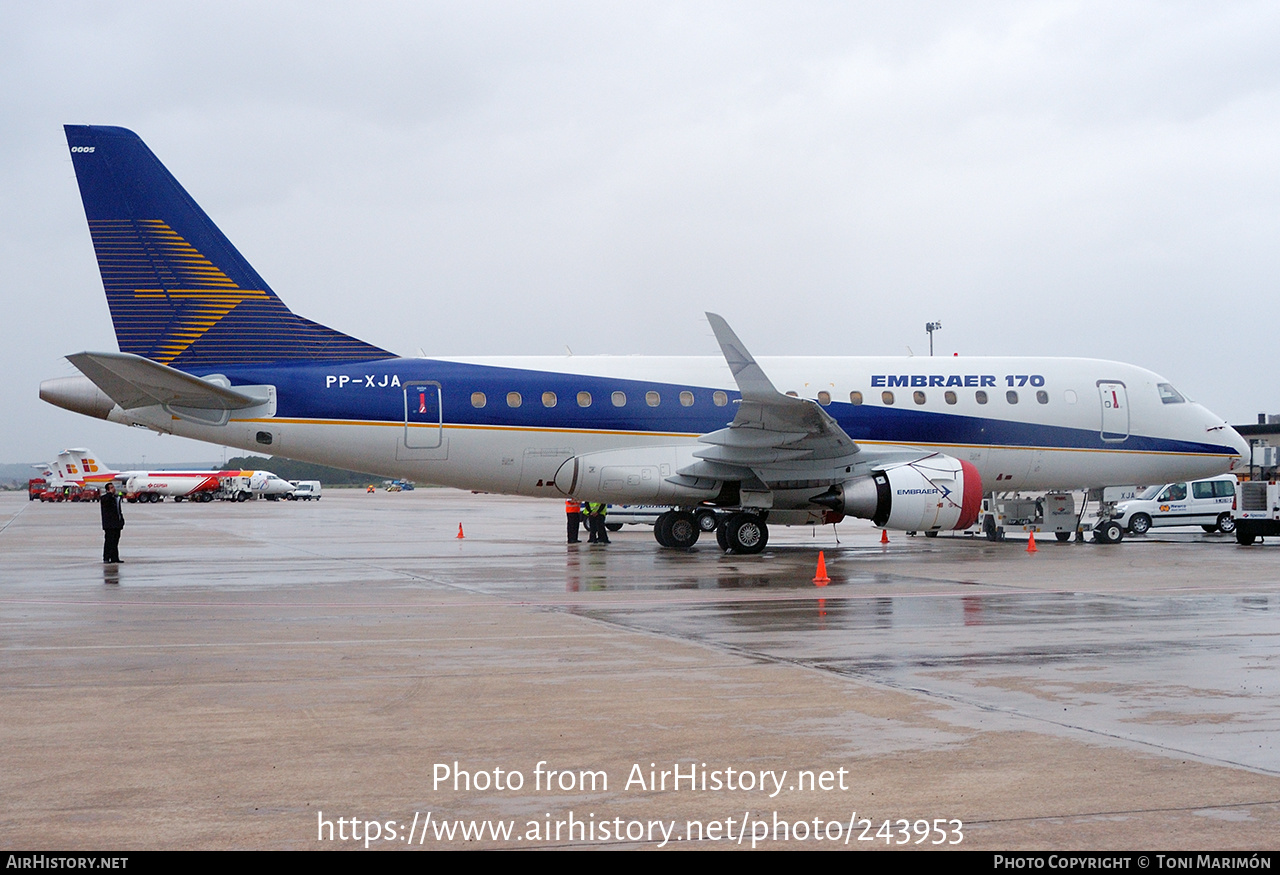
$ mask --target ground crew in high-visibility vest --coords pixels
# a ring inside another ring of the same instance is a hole
[[[599,543],[606,544],[610,543],[607,533],[606,524],[607,504],[590,501],[587,505],[588,513],[588,518],[587,522],[589,535],[588,543]]]
[[[565,506],[567,522],[567,543],[572,544],[579,542],[579,533],[582,520],[581,504],[577,501],[573,500],[567,500]]]

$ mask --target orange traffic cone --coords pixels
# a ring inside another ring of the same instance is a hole
[[[889,539],[887,529],[882,529],[882,535],[880,541],[881,544],[889,544]]]
[[[463,531],[463,527],[462,523],[459,523],[459,527],[458,532],[455,539],[464,539],[465,537]]]
[[[818,559],[816,573],[813,582],[818,586],[825,586],[829,581],[826,570],[824,555],[823,551],[820,551]]]
[[[1034,553],[1038,552],[1035,541],[1034,530],[1028,534],[1030,535],[1028,545],[1025,552]]]

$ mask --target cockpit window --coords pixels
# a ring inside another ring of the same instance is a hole
[[[1169,383],[1158,383],[1157,388],[1161,399],[1164,404],[1171,404],[1184,403],[1186,399]]]

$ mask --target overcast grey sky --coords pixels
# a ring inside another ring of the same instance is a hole
[[[61,125],[118,124],[136,130],[294,311],[401,354],[599,354],[717,354],[703,310],[722,312],[756,354],[906,354],[927,352],[924,321],[941,320],[940,353],[1109,357],[1147,366],[1234,423],[1280,409],[1280,294],[1280,5],[1270,2],[857,3],[9,3],[0,10],[0,300],[4,311],[1,461],[43,461],[68,445],[91,445],[107,460],[188,461],[220,458],[217,448],[91,420],[38,401],[40,379],[74,373],[63,354],[116,347]]]

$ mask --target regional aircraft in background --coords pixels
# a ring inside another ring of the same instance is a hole
[[[295,488],[272,472],[234,469],[213,471],[151,470],[116,471],[98,461],[95,452],[84,448],[73,448],[60,452],[50,467],[66,485],[100,489],[108,482],[114,482],[129,501],[156,502],[167,496],[179,500],[210,501],[222,491],[242,500],[256,495],[273,499],[291,494]]]
[[[707,313],[721,357],[403,358],[291,312],[137,136],[118,127],[67,126],[66,135],[121,352],[80,352],[67,357],[85,375],[45,381],[40,396],[58,406],[99,418],[225,445],[397,478],[487,492],[673,507],[654,527],[662,545],[687,549],[699,537],[694,509],[710,505],[726,511],[716,537],[724,550],[751,553],[764,548],[770,524],[834,522],[846,515],[870,519],[877,526],[929,532],[970,527],[979,515],[983,493],[1056,490],[1198,479],[1233,469],[1248,447],[1230,426],[1150,371],[1117,362],[1059,358],[754,358],[722,317]]]

